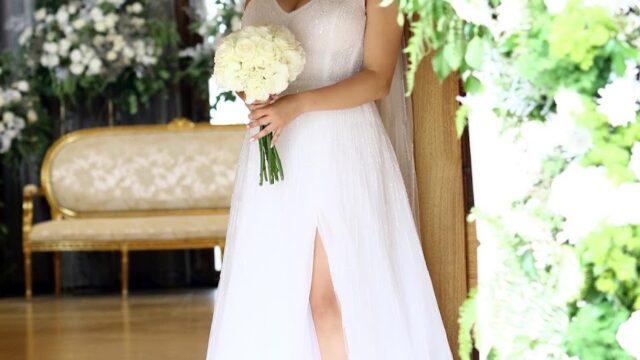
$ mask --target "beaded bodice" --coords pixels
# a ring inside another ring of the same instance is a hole
[[[306,62],[304,70],[284,93],[288,93],[315,88],[331,84],[348,77],[359,71],[362,65],[363,55],[363,44],[366,16],[364,0],[313,0],[290,12],[285,11],[277,0],[251,0],[247,6],[242,21],[243,26],[250,25],[263,25],[276,24],[286,26],[296,37],[301,42],[306,54]]]

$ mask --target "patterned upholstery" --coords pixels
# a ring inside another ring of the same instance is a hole
[[[235,175],[235,168],[245,131],[239,128],[233,130],[217,131],[217,125],[205,128],[181,129],[174,131],[138,131],[113,133],[99,132],[90,136],[81,136],[59,148],[51,159],[50,174],[51,192],[59,206],[77,212],[130,211],[215,208],[228,208]]]
[[[55,220],[43,222],[34,225],[29,239],[35,243],[43,241],[54,241],[58,240],[71,241],[126,241],[149,240],[157,241],[166,240],[178,240],[194,238],[219,238],[225,236],[228,219],[228,215],[183,215],[117,218],[96,218]]]

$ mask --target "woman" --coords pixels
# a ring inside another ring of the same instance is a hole
[[[211,329],[207,360],[305,360],[309,359],[338,360],[426,360],[451,359],[451,354],[423,256],[405,185],[392,146],[374,102],[389,92],[401,43],[402,29],[396,22],[397,6],[381,7],[377,0],[252,0],[246,4],[243,25],[281,24],[287,26],[304,46],[307,60],[304,71],[282,95],[264,103],[250,104],[249,129],[241,151],[232,202],[225,255]],[[258,186],[259,163],[257,139],[273,131],[285,173],[284,181]]]

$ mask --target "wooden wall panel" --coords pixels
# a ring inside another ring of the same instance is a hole
[[[466,230],[463,185],[461,144],[456,134],[454,120],[457,103],[455,99],[459,92],[458,79],[452,76],[441,84],[431,69],[431,60],[425,58],[416,76],[415,88],[412,97],[413,104],[416,169],[418,178],[421,236],[424,253],[432,279],[452,350],[457,358],[458,309],[466,297],[467,289],[467,269]]]

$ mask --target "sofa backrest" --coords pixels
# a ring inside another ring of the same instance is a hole
[[[45,193],[53,209],[61,216],[71,216],[117,214],[123,212],[160,213],[170,211],[204,211],[229,208],[234,183],[236,166],[246,128],[242,125],[212,125],[205,123],[195,124],[185,119],[177,119],[166,125],[140,125],[85,129],[70,133],[60,138],[49,148],[43,163],[41,178]]]

